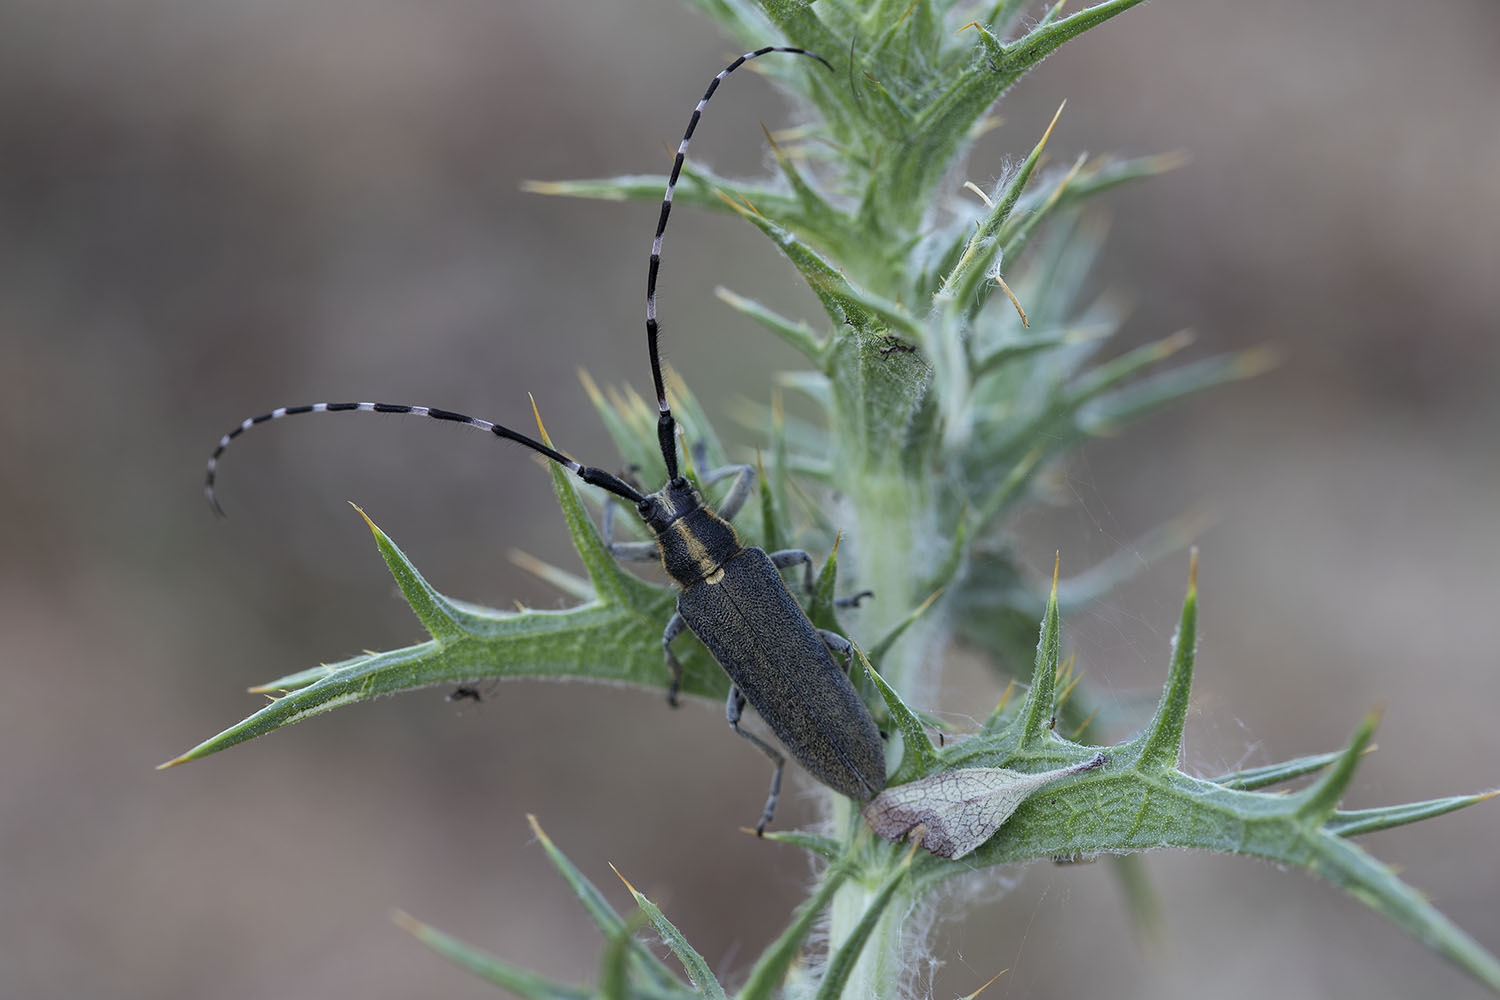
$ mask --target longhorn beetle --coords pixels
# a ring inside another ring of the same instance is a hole
[[[774,766],[769,795],[755,833],[759,836],[773,816],[785,761],[781,752],[739,725],[746,702],[756,709],[786,750],[819,781],[861,803],[883,790],[886,776],[881,734],[846,674],[852,645],[842,636],[815,627],[780,578],[780,570],[801,565],[805,587],[812,590],[812,558],[803,550],[766,551],[741,543],[730,522],[750,496],[754,469],[745,464],[709,472],[703,486],[734,476],[719,514],[706,506],[699,491],[679,473],[674,418],[669,408],[659,356],[656,290],[663,238],[686,152],[705,106],[725,77],[749,60],[777,51],[807,56],[833,69],[823,57],[796,47],[768,46],[738,57],[714,78],[695,108],[675,156],[653,240],[647,278],[646,325],[648,352],[659,410],[658,439],[668,481],[658,492],[645,494],[615,475],[577,462],[549,446],[502,425],[436,407],[366,402],[322,403],[285,407],[248,419],[222,438],[207,463],[205,493],[217,513],[223,514],[215,495],[216,464],[232,440],[254,425],[304,413],[355,411],[423,416],[473,427],[532,449],[589,483],[632,503],[655,541],[612,542],[613,504],[605,504],[603,534],[611,552],[622,560],[659,561],[679,589],[676,611],[667,624],[661,641],[671,677],[668,700],[675,705],[683,671],[670,645],[687,627],[700,639],[731,680],[725,715],[731,728],[765,754]],[[843,657],[844,667],[835,662],[830,649]],[[838,603],[856,604],[862,594]]]

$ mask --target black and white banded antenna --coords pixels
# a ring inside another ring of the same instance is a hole
[[[823,57],[801,48],[786,46],[767,46],[740,56],[715,76],[693,111],[677,151],[668,181],[652,246],[647,280],[646,323],[649,356],[659,411],[658,440],[670,482],[679,478],[675,436],[675,422],[668,403],[659,355],[656,289],[664,234],[672,206],[674,192],[680,176],[688,147],[706,105],[724,79],[747,61],[775,52],[803,55],[816,60],[832,71],[832,65]]]
[[[639,506],[647,496],[618,477],[595,467],[585,466],[541,442],[501,424],[436,407],[375,402],[322,402],[279,408],[245,420],[221,438],[206,465],[204,493],[217,515],[225,516],[216,494],[216,479],[219,460],[231,442],[253,426],[291,416],[312,413],[355,411],[426,417],[447,422],[466,425],[522,445],[563,466],[586,483],[596,485]],[[832,69],[826,59],[799,47],[769,46],[739,56],[715,76],[696,106],[678,148],[667,185],[652,246],[647,285],[646,326],[650,361],[659,410],[658,437],[669,480],[679,479],[675,434],[675,422],[668,404],[659,355],[656,292],[663,238],[686,152],[704,108],[724,78],[748,61],[776,51],[807,56]]]
[[[374,402],[342,402],[338,403],[319,403],[280,408],[245,420],[237,427],[222,437],[208,461],[204,491],[215,512],[224,517],[224,512],[218,502],[215,488],[218,461],[230,442],[252,426],[286,417],[309,413],[352,411],[420,416],[469,426],[530,448],[567,469],[586,483],[600,487],[635,504],[641,503],[646,496],[616,476],[599,469],[582,465],[559,451],[503,425],[436,407]]]

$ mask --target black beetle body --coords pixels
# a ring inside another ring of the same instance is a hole
[[[656,289],[662,242],[688,145],[704,107],[724,78],[747,61],[775,51],[807,56],[832,69],[822,57],[795,47],[768,46],[738,57],[714,78],[694,111],[674,159],[653,240],[647,277],[646,324],[648,352],[659,411],[657,434],[668,482],[658,493],[644,494],[626,481],[599,468],[584,466],[550,446],[506,426],[442,408],[377,402],[324,402],[280,408],[245,420],[220,439],[207,464],[204,488],[208,500],[221,514],[215,490],[218,461],[232,441],[253,426],[300,414],[353,411],[417,416],[470,426],[527,447],[564,467],[584,481],[632,503],[656,539],[652,542],[607,543],[617,558],[658,560],[680,589],[676,612],[663,633],[663,649],[672,677],[669,699],[674,705],[681,671],[669,644],[687,627],[701,640],[732,681],[725,715],[733,730],[757,746],[775,765],[770,794],[756,833],[773,817],[784,759],[775,748],[738,725],[745,703],[752,705],[788,751],[819,781],[858,802],[868,801],[885,787],[884,748],[876,724],[829,648],[848,659],[853,647],[846,638],[816,628],[784,584],[779,570],[800,564],[810,592],[812,557],[798,549],[770,553],[741,543],[730,521],[749,496],[753,470],[743,465],[709,473],[704,484],[738,473],[719,514],[707,507],[698,491],[678,471],[676,427],[668,401],[659,355]],[[449,698],[481,699],[478,689],[461,686]],[[604,534],[608,542],[614,506],[605,505]],[[857,603],[859,596],[836,603]]]
[[[771,558],[761,548],[742,545],[732,525],[703,504],[700,496],[686,480],[678,478],[657,494],[648,496],[637,506],[659,545],[663,567],[681,589],[677,599],[678,613],[793,757],[818,780],[856,801],[867,801],[885,787],[884,747],[875,723],[825,641],[788,590]]]

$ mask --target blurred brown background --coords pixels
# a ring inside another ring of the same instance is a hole
[[[567,449],[607,465],[613,455],[573,375],[583,361],[601,379],[647,384],[639,317],[653,206],[570,202],[520,194],[519,181],[662,169],[694,99],[735,46],[674,0],[578,3],[4,0],[0,19],[0,997],[491,997],[387,923],[392,904],[548,974],[590,980],[598,941],[525,827],[528,810],[622,907],[607,860],[656,898],[719,969],[741,969],[780,927],[807,877],[799,857],[738,834],[762,801],[764,761],[726,731],[717,707],[669,712],[656,696],[579,686],[508,685],[461,709],[434,690],[349,709],[170,773],[151,768],[257,707],[247,684],[419,635],[346,498],[360,502],[446,592],[494,604],[563,602],[505,559],[513,546],[571,565],[546,478],[519,455],[421,422],[318,418],[257,433],[233,453],[221,479],[230,521],[216,524],[198,492],[203,461],[221,431],[271,405],[373,397],[437,404],[525,424],[529,389]],[[1218,517],[1202,544],[1203,633],[1187,764],[1203,774],[1337,747],[1372,704],[1388,706],[1378,743],[1350,795],[1360,807],[1500,784],[1497,463],[1500,9],[1481,0],[1422,5],[1211,1],[1144,6],[1056,54],[1002,105],[1008,124],[978,148],[966,175],[987,186],[1068,98],[1054,153],[1190,151],[1190,167],[1108,198],[1114,226],[1101,283],[1137,301],[1134,340],[1193,326],[1206,352],[1275,341],[1287,360],[1274,375],[1206,396],[1090,449],[1066,471],[1072,506],[1019,519],[1039,574],[1055,548],[1079,569],[1171,515],[1202,504]],[[1006,966],[993,996],[1480,996],[1469,980],[1350,899],[1305,876],[1238,859],[1158,853],[1147,862],[1168,908],[1166,951],[1139,953],[1107,866],[1034,867],[999,901],[937,931],[937,996],[968,992]],[[786,266],[748,226],[682,212],[667,247],[663,310],[669,354],[705,399],[764,395],[767,373],[794,360],[712,298],[719,282],[817,316]],[[1163,676],[1186,566],[1178,556],[1064,627],[1082,667],[1104,697],[1151,701]],[[1494,805],[1366,840],[1488,948],[1500,949]],[[757,124],[789,121],[765,83],[744,78],[719,99],[694,151],[726,171],[758,172],[765,152]],[[988,681],[956,656],[953,672],[989,700]],[[787,826],[809,814],[795,789],[779,818]]]

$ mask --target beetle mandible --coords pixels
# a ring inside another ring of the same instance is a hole
[[[732,729],[767,755],[774,767],[769,795],[755,832],[759,835],[774,816],[785,758],[773,745],[739,726],[746,703],[757,711],[784,748],[820,782],[861,803],[883,790],[886,776],[882,736],[847,675],[851,644],[842,636],[816,628],[782,581],[780,570],[801,565],[805,587],[812,588],[812,558],[803,550],[769,552],[742,544],[730,522],[750,495],[754,471],[744,464],[713,471],[704,478],[705,487],[733,475],[733,482],[718,513],[707,506],[698,490],[679,473],[675,421],[668,403],[658,349],[657,286],[663,238],[686,152],[705,106],[725,77],[749,60],[774,52],[804,55],[832,68],[823,57],[796,47],[768,46],[740,56],[714,77],[694,111],[675,155],[652,245],[647,282],[646,324],[649,360],[659,409],[658,441],[668,477],[664,487],[646,495],[616,475],[581,464],[543,443],[500,424],[435,407],[370,402],[322,403],[283,407],[246,420],[222,438],[207,463],[205,493],[216,512],[223,514],[214,493],[218,461],[232,440],[256,424],[305,413],[352,411],[421,416],[471,426],[532,449],[589,483],[632,503],[655,541],[612,542],[613,504],[605,505],[604,534],[611,552],[625,560],[658,560],[679,589],[676,609],[661,638],[671,677],[668,700],[675,705],[682,671],[670,645],[686,629],[693,631],[731,679],[725,715]],[[855,604],[863,594],[838,603]],[[841,668],[831,650],[845,659]]]

